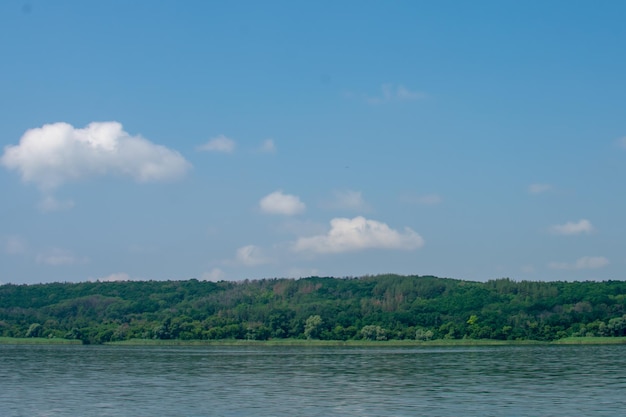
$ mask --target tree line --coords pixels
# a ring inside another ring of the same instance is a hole
[[[7,284],[0,286],[0,336],[66,338],[94,344],[133,339],[167,339],[190,340],[232,339],[264,340],[288,338],[334,340],[400,340],[461,339],[532,340],[549,341],[572,336],[626,336],[626,281],[585,282],[554,282],[514,281],[507,278],[478,282],[428,276],[377,275],[354,278],[314,277],[299,279],[273,279],[209,282],[195,280],[56,283],[29,285]]]

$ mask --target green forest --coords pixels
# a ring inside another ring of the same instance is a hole
[[[378,275],[355,278],[313,277],[298,279],[273,279],[209,282],[195,280],[56,283],[29,285],[7,284],[0,286],[0,336],[77,339],[88,345],[135,339],[212,340],[229,339],[256,340],[291,339],[350,340],[402,340],[475,339],[552,341],[568,337],[626,336],[626,281],[585,282],[554,282],[514,281],[506,278],[480,282],[424,276]]]

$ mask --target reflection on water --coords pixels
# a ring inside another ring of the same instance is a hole
[[[614,416],[622,414],[626,406],[626,346],[535,346],[456,348],[377,348],[229,347],[141,347],[0,345],[0,415],[4,417],[30,416],[187,416],[543,416]]]

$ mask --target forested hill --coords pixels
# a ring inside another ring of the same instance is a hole
[[[236,282],[164,281],[88,282],[0,286],[0,336],[25,337],[54,337],[79,339],[86,343],[99,343],[138,338],[161,339],[243,339],[310,338],[332,340],[367,339],[419,339],[460,338],[553,340],[569,336],[626,336],[626,281],[588,282],[516,282],[505,278],[482,283],[425,276],[380,275],[355,278],[268,279]]]

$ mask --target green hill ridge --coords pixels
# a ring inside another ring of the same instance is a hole
[[[197,280],[58,283],[27,285],[7,284],[0,286],[0,337],[67,338],[93,344],[139,339],[182,340],[220,340],[227,339],[260,340],[288,339],[351,340],[404,340],[473,339],[552,341],[569,337],[626,337],[626,281],[582,282],[558,282],[514,281],[507,278],[478,282],[428,276],[377,275],[353,278],[313,277],[298,279],[281,278],[237,281],[206,282]]]

